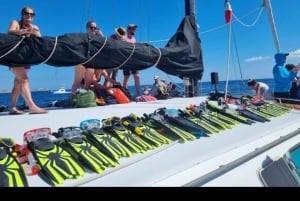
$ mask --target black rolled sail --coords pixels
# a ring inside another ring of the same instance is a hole
[[[4,34],[0,34],[0,64],[6,66],[17,66],[46,64],[57,67],[65,67],[80,64],[97,69],[104,68],[106,69],[126,66],[126,68],[133,70],[142,70],[151,67],[156,67],[164,72],[181,78],[185,76],[201,80],[203,72],[202,50],[198,33],[194,30],[190,21],[190,17],[186,16],[181,23],[177,31],[164,48],[158,48],[146,43],[131,43],[93,35],[85,33],[70,33],[55,37],[44,36],[40,37],[23,37],[15,35]]]

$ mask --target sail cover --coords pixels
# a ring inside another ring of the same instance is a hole
[[[124,68],[132,70],[142,70],[151,67],[156,67],[166,73],[180,77],[188,77],[201,80],[203,72],[203,68],[202,53],[200,41],[198,34],[192,25],[190,16],[185,16],[177,31],[164,48],[158,48],[146,43],[135,43],[135,44],[103,37],[92,35],[85,33],[70,33],[55,37],[44,36],[40,37],[25,37],[7,34],[0,34],[0,65],[9,66],[38,65],[44,63],[51,66],[60,67],[75,66],[73,65],[81,64],[95,69]]]

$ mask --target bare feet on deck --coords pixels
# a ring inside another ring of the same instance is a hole
[[[48,111],[40,108],[35,108],[31,110],[29,110],[29,114],[44,114],[48,113]]]
[[[15,108],[12,108],[9,113],[11,115],[20,115],[24,114],[24,112]]]

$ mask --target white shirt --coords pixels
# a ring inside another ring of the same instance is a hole
[[[268,85],[262,82],[257,82],[258,84],[258,88],[256,92],[256,95],[259,95],[264,97],[264,99],[268,100],[272,100],[273,98],[273,94],[270,90]]]

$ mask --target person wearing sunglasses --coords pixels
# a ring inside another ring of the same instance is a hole
[[[14,84],[11,94],[11,99],[10,114],[17,115],[25,113],[22,111],[17,109],[16,105],[20,94],[22,95],[28,107],[30,114],[43,114],[48,112],[48,111],[37,106],[32,99],[30,87],[28,75],[28,71],[30,68],[30,66],[18,67],[11,66],[10,69],[13,73],[15,75]],[[21,9],[21,20],[12,20],[9,27],[8,32],[10,34],[18,35],[22,36],[31,37],[40,37],[41,35],[40,31],[38,26],[33,24],[32,23],[34,19],[35,15],[34,8],[27,6]]]
[[[80,64],[78,65],[76,65],[74,71],[74,81],[72,85],[72,89],[71,91],[73,94],[77,92],[78,89],[90,89],[91,85],[92,85],[96,84],[98,80],[95,74],[95,69],[84,66]],[[86,24],[86,29],[88,34],[93,34],[97,35],[101,37],[105,37],[104,36],[100,28],[98,26],[97,28],[97,23],[93,20],[89,20]]]

